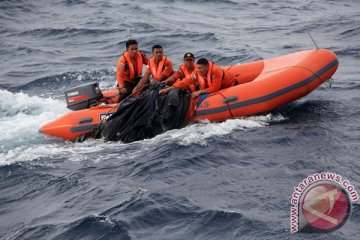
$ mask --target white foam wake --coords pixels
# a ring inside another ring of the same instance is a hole
[[[0,90],[0,135],[0,153],[16,147],[25,143],[33,142],[35,139],[40,137],[38,131],[41,125],[55,118],[68,111],[64,102],[50,98],[43,98],[36,96],[30,96],[24,93],[14,93],[4,90]]]
[[[193,124],[179,130],[172,130],[159,135],[152,139],[142,141],[144,145],[151,144],[157,144],[164,141],[169,142],[174,141],[180,145],[184,146],[188,146],[194,144],[198,144],[203,146],[207,146],[207,140],[218,136],[223,136],[231,133],[237,130],[245,130],[263,127],[267,126],[271,123],[286,120],[282,115],[278,115],[266,114],[268,115],[255,116],[251,117],[234,119],[230,119],[220,123],[213,123],[206,121],[199,123]]]
[[[249,118],[230,119],[220,123],[212,123],[204,121],[205,122],[190,125],[180,130],[173,130],[158,136],[155,139],[162,138],[173,139],[179,144],[184,146],[188,146],[193,144],[197,144],[205,146],[207,145],[207,140],[214,137],[227,135],[231,133],[236,130],[244,130],[258,128],[268,126],[272,122],[277,122],[281,121],[285,119],[282,115],[277,115],[267,114],[267,115],[248,117]]]
[[[169,131],[150,139],[140,141],[129,144],[125,144],[120,142],[105,142],[101,139],[97,140],[89,140],[82,143],[73,143],[59,140],[39,134],[38,130],[40,126],[49,121],[54,119],[68,111],[65,106],[65,102],[49,98],[44,98],[33,96],[29,96],[23,93],[11,93],[0,89],[0,108],[5,114],[0,115],[0,130],[2,133],[0,136],[0,165],[4,165],[11,164],[15,162],[32,161],[43,158],[48,159],[68,159],[71,161],[100,161],[103,159],[114,158],[127,160],[132,157],[145,154],[149,151],[157,150],[159,144],[170,143],[175,143],[184,146],[189,146],[195,144],[206,146],[208,140],[218,136],[223,136],[231,133],[235,131],[241,131],[268,126],[270,123],[284,120],[284,117],[280,115],[275,116],[271,114],[237,119],[230,119],[221,123],[217,123],[203,122],[190,125],[182,129]]]
[[[89,141],[82,143],[74,143],[60,140],[56,143],[49,143],[44,139],[43,143],[39,142],[35,144],[25,144],[21,146],[17,146],[3,153],[0,153],[0,165],[6,165],[11,164],[17,162],[22,162],[38,160],[42,158],[51,159],[67,158],[73,161],[82,161],[92,159],[94,160],[94,155],[92,154],[103,150],[105,145],[103,141],[100,140],[96,141]],[[110,144],[107,146],[110,147]]]

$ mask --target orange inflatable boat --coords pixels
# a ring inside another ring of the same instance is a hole
[[[223,67],[233,72],[239,85],[208,95],[204,95],[194,100],[191,104],[187,119],[187,123],[200,120],[223,121],[227,119],[248,116],[268,112],[288,103],[303,97],[311,92],[330,78],[334,74],[338,67],[338,61],[336,55],[331,51],[324,49],[302,51],[274,58],[233,66]],[[74,140],[78,137],[90,132],[101,124],[105,123],[106,119],[117,109],[117,90],[110,90],[102,93],[102,96],[108,99],[111,104],[104,104],[70,112],[53,121],[42,126],[40,130],[41,133],[69,140]],[[71,102],[79,99],[79,92],[75,91],[66,93],[68,97],[68,107]],[[71,98],[72,94],[76,97]]]

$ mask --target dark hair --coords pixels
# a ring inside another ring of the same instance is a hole
[[[209,65],[209,64],[208,60],[204,58],[200,58],[197,62],[196,64],[207,65],[205,66]]]
[[[158,49],[161,48],[162,50],[162,46],[158,44],[157,44],[152,47],[152,51],[153,53],[154,49]]]
[[[129,48],[130,45],[136,45],[134,44],[138,45],[138,42],[137,41],[133,39],[130,39],[126,41],[126,48]]]

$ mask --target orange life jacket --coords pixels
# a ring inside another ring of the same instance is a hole
[[[206,83],[204,77],[200,74],[198,74],[198,81],[201,89],[206,89],[208,87],[212,87],[211,74],[212,72],[213,62],[210,62],[209,60],[209,64],[207,74],[207,76]]]
[[[184,74],[185,74],[185,78],[186,77],[190,76],[191,72],[190,74],[189,72],[184,64],[183,63],[180,67]],[[190,91],[191,92],[195,92],[196,90],[195,86],[194,85],[190,85],[188,86]],[[193,65],[194,71],[196,68],[196,64]]]
[[[157,67],[156,66],[155,58],[153,57],[151,58],[149,63],[152,76],[153,80],[155,81],[159,81],[160,77],[161,78],[164,65],[166,61],[166,57],[164,55],[159,63]]]
[[[142,74],[143,60],[142,56],[140,52],[141,51],[138,51],[137,56],[137,61],[136,59],[137,65],[137,77],[135,74],[135,68],[133,64],[132,57],[131,59],[130,53],[126,52],[125,51],[124,56],[127,62],[129,67],[130,75],[129,79],[130,81],[139,76]]]

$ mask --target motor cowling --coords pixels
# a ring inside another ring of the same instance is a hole
[[[64,92],[67,104],[67,108],[74,111],[85,109],[89,108],[89,107],[97,105],[103,97],[103,95],[99,87],[99,83],[93,82],[95,83],[86,84],[75,87],[68,90]]]

